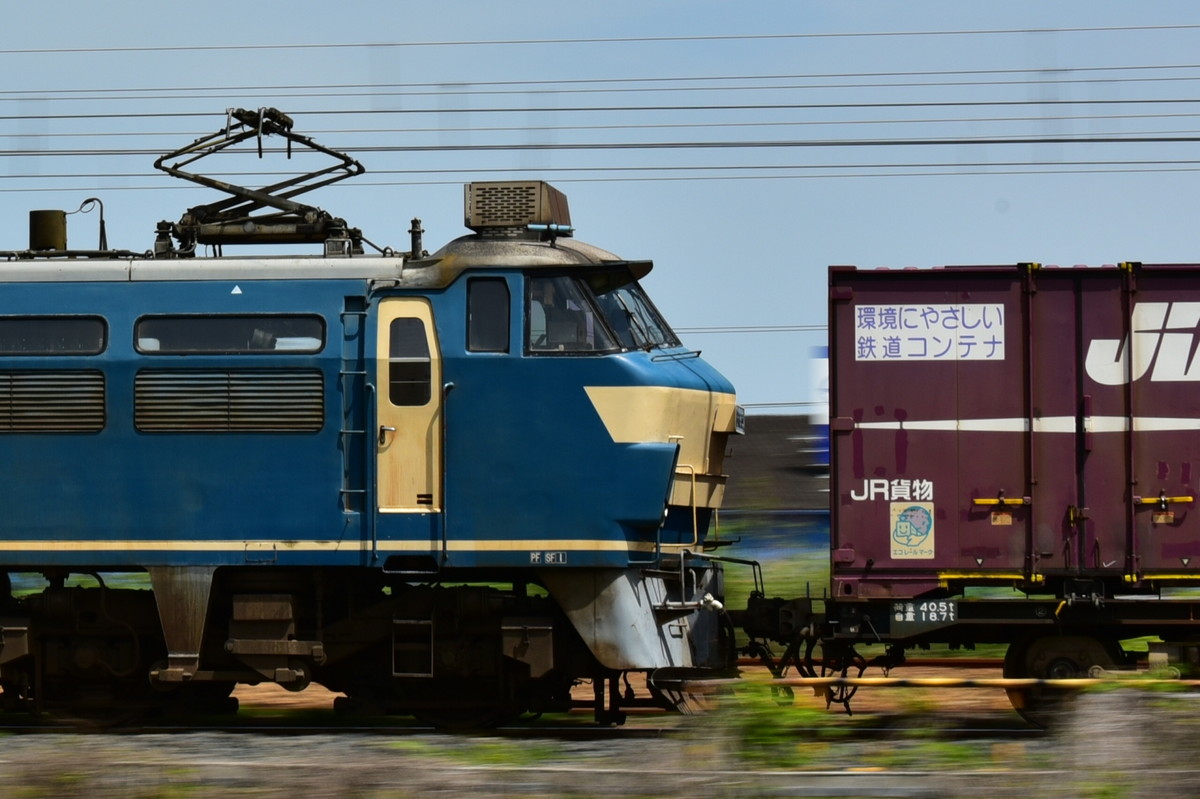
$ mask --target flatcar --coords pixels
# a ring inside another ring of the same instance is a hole
[[[829,270],[830,474],[830,584],[825,599],[753,600],[750,626],[790,645],[793,660],[822,645],[827,666],[852,675],[866,664],[855,648],[869,643],[887,646],[879,664],[896,667],[915,646],[1007,644],[1004,675],[1019,679],[1087,677],[1149,664],[1187,672],[1200,662],[1200,517],[1195,510],[1200,467],[1200,398],[1191,386],[1200,376],[1196,355],[1200,332],[1200,265],[1127,263],[1095,268],[1055,268],[1032,264],[892,270],[834,267]],[[1056,698],[1041,688],[1013,688],[1013,705],[1036,722],[1048,719]]]
[[[472,183],[465,188],[466,234],[429,255],[414,219],[410,251],[368,253],[361,232],[294,196],[361,166],[294,133],[290,116],[265,109],[232,111],[221,131],[160,159],[160,168],[232,195],[160,224],[153,249],[142,252],[67,247],[62,212],[34,213],[29,248],[0,253],[0,574],[0,685],[5,708],[107,714],[125,708],[222,704],[238,683],[274,683],[298,691],[314,681],[344,695],[343,707],[409,714],[442,726],[495,724],[522,714],[570,708],[573,686],[591,681],[597,720],[619,722],[627,703],[622,676],[645,672],[654,704],[673,707],[679,677],[727,672],[735,655],[730,619],[721,611],[723,564],[704,549],[714,514],[722,502],[726,445],[744,422],[731,383],[677,338],[640,284],[652,262],[626,260],[575,239],[565,195],[540,182]],[[204,155],[274,136],[336,157],[331,168],[257,191],[184,171]],[[317,255],[227,255],[224,248],[261,243],[319,245]]]

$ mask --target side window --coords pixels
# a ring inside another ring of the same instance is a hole
[[[389,400],[393,406],[419,406],[427,404],[431,397],[431,357],[425,325],[419,318],[399,318],[392,321],[389,330]]]
[[[106,347],[107,327],[105,320],[100,317],[82,316],[59,316],[55,317],[0,317],[0,355],[94,355],[103,352]]]
[[[510,311],[510,296],[507,283],[503,278],[472,278],[468,284],[468,329],[467,342],[468,350],[474,352],[493,352],[506,353],[510,351],[509,333]]]
[[[252,353],[311,354],[323,350],[325,333],[324,318],[313,315],[200,315],[194,316],[150,316],[139,319],[136,325],[135,340],[136,349],[142,354],[245,354]]]

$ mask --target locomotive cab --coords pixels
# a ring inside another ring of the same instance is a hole
[[[388,567],[415,573],[454,573],[458,570],[525,569],[549,590],[595,658],[607,668],[625,670],[649,663],[652,669],[725,668],[730,660],[723,619],[700,608],[704,595],[721,596],[720,568],[701,554],[709,526],[724,493],[723,457],[729,435],[737,431],[740,417],[729,383],[679,342],[637,281],[651,270],[650,262],[629,262],[567,236],[566,224],[507,216],[475,224],[476,234],[456,240],[412,268],[461,272],[461,276],[432,307],[431,333],[441,354],[435,379],[444,390],[432,400],[440,405],[420,437],[441,440],[445,513],[428,553],[398,552],[387,559]],[[543,185],[468,186],[468,218],[477,192],[511,191],[565,211],[565,199]],[[412,544],[396,525],[413,524],[414,518],[380,516],[380,550]],[[689,615],[696,635],[668,636],[664,626]],[[625,630],[660,630],[630,652]],[[387,424],[380,427],[381,440],[400,433]],[[435,351],[422,343],[414,351]]]

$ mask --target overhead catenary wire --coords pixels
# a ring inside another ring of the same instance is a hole
[[[587,45],[625,43],[712,42],[823,39],[986,36],[1026,35],[1036,33],[1073,34],[1193,30],[1200,27],[1195,24],[1166,24],[1161,25],[1109,26],[1083,26],[1046,29],[1032,28],[964,29],[908,31],[813,32],[799,33],[688,35],[651,35],[626,37],[522,38],[491,40],[449,40],[337,43],[203,45],[160,45],[38,48],[14,48],[0,49],[0,55],[24,55],[78,53],[194,52],[353,49],[376,49],[454,47],[485,47],[523,45]]]
[[[770,333],[793,332],[818,332],[827,330],[826,324],[808,324],[800,325],[782,324],[780,325],[741,325],[674,328],[676,333],[689,335],[698,334],[707,334],[716,333],[720,334],[739,333]]]
[[[1120,136],[1108,135],[1047,136],[1020,135],[981,137],[959,137],[840,139],[820,139],[707,141],[532,143],[515,142],[486,144],[390,145],[347,146],[343,148],[358,153],[418,153],[528,151],[742,149],[941,147],[1028,144],[1140,144],[1195,143],[1200,141],[1200,130],[1176,133]],[[81,149],[77,150],[28,148],[23,150],[0,150],[0,157],[24,157],[31,158],[54,157],[152,156],[161,154],[161,150],[144,148]],[[262,153],[287,153],[286,148],[263,147]]]
[[[391,116],[485,114],[524,114],[689,112],[733,111],[737,112],[934,108],[1095,106],[1118,105],[1138,106],[1153,105],[1198,105],[1200,100],[1194,97],[1168,98],[1096,98],[1062,99],[1045,98],[978,100],[842,102],[806,103],[736,103],[578,106],[472,107],[305,109],[302,113],[307,116]],[[108,120],[156,119],[164,116],[159,112],[105,112],[98,113],[10,114],[0,116],[0,122],[27,121]],[[212,111],[172,111],[171,117],[213,118]]]
[[[1119,168],[994,170],[990,168],[930,170],[911,171],[897,166],[894,171],[799,174],[686,175],[590,177],[571,177],[555,179],[562,183],[646,183],[723,181],[776,181],[940,177],[1105,174],[1200,173],[1200,165],[1194,166],[1166,166],[1159,168]],[[172,184],[144,185],[106,185],[102,187],[90,184],[83,186],[35,186],[0,188],[1,193],[117,191],[202,191],[196,187]],[[360,180],[353,184],[327,187],[327,191],[357,190],[369,187],[404,187],[462,185],[462,177],[454,178],[381,181]],[[547,169],[520,169],[494,170],[512,175],[546,175]],[[464,169],[446,170],[446,175],[483,174],[480,170]],[[619,172],[621,169],[603,168],[604,172]]]
[[[543,95],[681,93],[883,88],[955,88],[1114,85],[1138,83],[1174,83],[1200,81],[1199,75],[1170,75],[1166,76],[1104,77],[1042,77],[1020,80],[894,81],[783,84],[775,83],[755,85],[746,81],[781,81],[784,76],[732,76],[701,78],[582,79],[577,81],[549,82],[535,81],[503,82],[504,88],[484,88],[499,85],[493,82],[454,82],[446,84],[391,84],[299,85],[267,87],[196,87],[190,88],[63,89],[0,91],[0,102],[27,101],[31,99],[105,102],[186,99],[226,96],[232,92],[242,97],[253,96],[315,98],[446,97],[461,97],[514,95],[524,97]],[[700,80],[731,82],[724,86],[677,85]],[[1155,69],[1196,70],[1195,64],[1171,67],[1142,67]],[[792,76],[793,80],[804,78],[834,80],[839,76]],[[1106,71],[1139,69],[1135,67],[1105,67]],[[658,86],[636,85],[644,80],[662,84]],[[563,86],[589,84],[590,88],[567,88]],[[878,73],[883,77],[900,73]],[[996,71],[1000,74],[1013,74],[1009,71]],[[947,76],[961,73],[943,72]],[[1075,72],[1074,67],[1062,71]]]
[[[429,127],[357,128],[307,128],[308,135],[403,135],[425,133],[462,133],[595,131],[802,127],[821,126],[905,125],[918,124],[961,124],[1035,122],[1039,123],[1116,121],[1200,118],[1199,110],[1195,112],[1137,114],[1103,114],[963,117],[875,119],[758,121],[730,122],[707,121],[703,122],[552,125],[470,126],[457,127],[442,125]],[[198,137],[206,131],[190,130],[186,131],[95,131],[43,132],[36,135],[36,139],[110,137],[138,138]],[[0,133],[0,138],[30,139],[30,133]]]
[[[440,183],[439,177],[463,174],[554,174],[576,181],[776,180],[863,177],[1193,171],[1196,163],[1175,153],[1150,160],[1132,150],[1153,145],[1188,146],[1200,139],[1199,129],[1154,130],[1151,121],[1200,117],[1200,103],[1189,92],[1167,97],[1142,96],[934,97],[882,102],[867,93],[844,102],[729,103],[716,101],[729,92],[808,92],[906,88],[942,92],[969,89],[1043,86],[1054,92],[1073,86],[1174,85],[1200,78],[1200,63],[1107,64],[992,69],[858,70],[789,73],[725,74],[432,82],[292,83],[280,86],[139,86],[0,91],[0,101],[48,101],[47,112],[0,115],[0,124],[93,123],[94,127],[164,116],[158,111],[67,112],[61,105],[101,99],[138,102],[170,96],[189,100],[216,92],[288,92],[304,104],[324,104],[329,96],[466,98],[610,93],[630,97],[661,91],[702,95],[707,102],[549,105],[538,102],[394,108],[299,108],[293,112],[309,118],[358,116],[374,120],[437,118],[437,125],[348,127],[330,133],[355,138],[335,143],[340,150],[368,154],[450,155],[456,153],[721,151],[766,152],[775,149],[969,147],[1120,145],[1130,158],[987,159],[846,159],[840,163],[755,164],[752,159],[713,158],[708,164],[643,166],[632,162],[595,166],[590,156],[548,169],[517,166],[478,169],[466,164],[423,170],[392,169],[385,159],[375,159],[374,175],[411,180],[361,182],[357,186]],[[1086,34],[1192,30],[1194,24],[1060,28],[1052,31],[1000,30],[910,31],[556,39],[524,39],[447,42],[323,43],[296,45],[169,46],[65,49],[90,53],[425,46],[484,47],[507,44],[715,42],[892,36],[985,36],[1036,33]],[[155,156],[174,145],[174,132],[127,134],[142,147],[94,147],[87,132],[64,130],[57,124],[44,137],[24,131],[0,132],[0,139],[18,145],[0,149],[8,160]],[[815,126],[963,125],[990,125],[993,129],[974,135],[950,135],[932,128],[911,136],[736,136],[727,140],[680,133],[660,140],[620,141],[601,135],[621,131],[707,131],[811,129]],[[142,174],[116,171],[13,169],[11,164],[1,190],[68,190],[51,184],[65,180],[120,180]],[[995,126],[1099,122],[1106,128],[1059,134],[1001,129]],[[501,141],[502,133],[539,133],[593,132],[595,141]],[[472,121],[484,115],[521,115],[523,124],[445,124],[456,117]],[[485,138],[473,141],[425,143],[412,137],[456,132]],[[894,111],[923,107],[930,114],[858,119],[865,110]],[[579,124],[538,124],[541,114],[580,116]],[[212,119],[213,113],[171,109],[170,120]],[[55,137],[84,141],[86,146],[48,148],[37,144]],[[1015,108],[1066,109],[1066,113],[1001,113]],[[1143,131],[1124,130],[1123,121],[1144,120]],[[970,108],[994,108],[996,113],[962,115]],[[101,129],[93,135],[124,138],[125,133]],[[392,144],[370,140],[380,135],[402,139]],[[49,52],[54,50],[7,50],[0,54]],[[592,125],[583,117],[600,114],[607,118]],[[640,120],[652,112],[661,118],[648,123]],[[229,176],[257,174],[230,170]],[[777,119],[787,111],[798,118]]]

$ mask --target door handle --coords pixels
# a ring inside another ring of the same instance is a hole
[[[381,425],[379,429],[378,438],[378,444],[382,447],[386,442],[388,432],[395,432],[396,428],[392,426]]]

